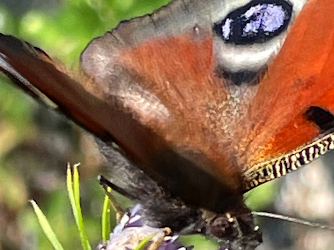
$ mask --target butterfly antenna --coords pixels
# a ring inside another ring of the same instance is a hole
[[[326,229],[324,230],[334,231],[334,226],[324,225],[325,224],[316,223],[301,219],[295,218],[288,216],[281,215],[272,213],[264,212],[260,212],[252,211],[252,214],[256,216],[277,219],[303,225],[320,229]]]

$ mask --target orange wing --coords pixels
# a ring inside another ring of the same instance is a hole
[[[334,19],[332,14],[334,10],[334,2],[326,0],[311,1],[306,5],[293,26],[280,52],[269,66],[266,74],[253,101],[251,102],[249,114],[250,122],[254,128],[252,133],[256,135],[247,147],[247,161],[246,166],[255,166],[247,170],[247,175],[254,176],[255,172],[268,171],[266,163],[261,163],[272,159],[293,156],[302,152],[313,151],[315,145],[322,148],[323,153],[329,150],[331,146],[328,136],[322,141],[324,135],[332,132],[334,117],[334,103],[333,99],[334,91],[333,85],[334,73],[332,66],[334,62]],[[296,162],[296,166],[308,164],[309,160],[298,155],[300,162]],[[279,170],[275,170],[284,174],[291,171],[286,171],[282,162]],[[314,152],[314,158],[320,157],[320,152]]]
[[[332,97],[334,93],[333,83],[334,71],[332,67],[334,60],[334,18],[332,14],[334,10],[334,2],[329,0],[311,1],[306,5],[293,26],[280,52],[269,67],[256,95],[250,106],[250,121],[255,128],[254,133],[258,136],[249,144],[249,163],[259,162],[291,151],[319,137],[320,130],[315,123],[306,119],[305,114],[310,107],[319,107],[334,113],[334,102]]]

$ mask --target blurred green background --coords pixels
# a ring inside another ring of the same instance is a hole
[[[100,226],[100,218],[104,194],[96,179],[99,172],[99,155],[91,137],[64,117],[43,107],[10,84],[6,77],[0,75],[0,250],[37,249],[51,249],[52,247],[42,233],[28,202],[29,198],[36,200],[46,214],[65,249],[82,249],[67,196],[65,184],[66,163],[80,163],[82,204],[87,232],[94,248],[101,239]],[[78,66],[80,54],[90,40],[103,34],[114,27],[122,20],[148,13],[169,1],[165,0],[25,0],[0,0],[0,32],[14,35],[46,51],[51,57],[71,70],[75,70]],[[246,194],[246,201],[253,209],[273,211],[277,210],[277,196],[274,191],[280,182],[276,181],[257,188],[251,195]],[[282,232],[291,233],[291,228],[274,223],[261,223],[263,231],[269,232],[264,241],[269,242],[268,238],[280,236],[282,243],[275,247],[271,243],[260,249],[294,249],[293,236],[282,236]],[[195,244],[197,249],[215,249],[214,245],[207,240],[200,237],[187,237],[190,244]],[[308,248],[297,247],[298,250]],[[305,201],[307,196],[301,196]],[[292,179],[295,186],[296,181]]]

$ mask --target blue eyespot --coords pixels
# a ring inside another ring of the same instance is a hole
[[[285,31],[288,26],[292,13],[292,4],[283,0],[254,0],[248,4],[232,11],[220,22],[214,24],[213,30],[218,35],[227,43],[232,43],[238,45],[242,45],[258,43],[263,43]]]

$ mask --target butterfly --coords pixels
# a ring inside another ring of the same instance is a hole
[[[333,128],[331,75],[332,45],[331,28],[333,24],[330,17],[334,6],[329,0],[291,1],[279,0],[273,1],[263,0],[234,2],[230,1],[213,1],[204,6],[201,1],[176,0],[152,14],[121,23],[117,28],[92,41],[81,54],[82,75],[74,79],[54,64],[45,52],[13,37],[3,35],[0,39],[0,68],[16,83],[32,95],[40,99],[40,91],[57,105],[58,109],[96,136],[110,173],[104,180],[117,191],[143,204],[146,209],[147,222],[156,226],[169,226],[173,231],[200,232],[219,238],[222,246],[229,249],[245,248],[252,249],[261,241],[248,210],[243,203],[242,194],[261,184],[285,175],[311,162],[333,148]],[[230,217],[237,218],[238,229],[229,225]]]

